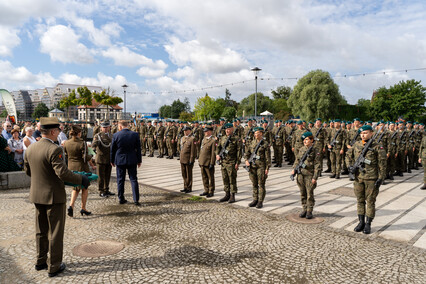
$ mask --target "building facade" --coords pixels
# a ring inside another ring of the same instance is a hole
[[[122,118],[123,111],[121,107],[117,105],[113,106],[107,106],[92,100],[92,106],[80,106],[76,109],[78,109],[78,121],[87,121],[91,122],[105,120],[111,121],[112,120],[118,120]],[[86,112],[87,114],[87,120],[86,117]]]

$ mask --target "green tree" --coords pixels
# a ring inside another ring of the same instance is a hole
[[[392,98],[391,111],[395,119],[401,116],[408,120],[416,120],[421,118],[425,112],[426,92],[426,88],[422,86],[420,81],[410,80],[406,81],[401,81],[397,84],[389,88]]]
[[[109,121],[110,117],[110,113],[109,112],[111,107],[117,105],[122,102],[124,100],[119,97],[114,96],[114,91],[112,91],[108,86],[108,89],[104,90],[103,89],[101,93],[93,93],[93,98],[99,103],[103,105],[107,106],[107,110],[106,115],[104,119]]]
[[[83,87],[79,87],[77,88],[78,98],[78,103],[79,105],[83,105],[85,108],[85,112],[86,122],[90,121],[89,120],[88,113],[88,106],[91,106],[92,104],[93,99],[93,95],[91,91],[85,86]],[[74,90],[71,92],[75,92],[75,88]]]
[[[291,87],[285,86],[278,86],[276,90],[272,90],[271,93],[273,97],[273,99],[283,99],[288,100],[292,92],[292,91]]]
[[[166,118],[170,118],[171,116],[171,106],[169,105],[164,105],[160,107],[159,112],[160,117]]]
[[[70,114],[69,108],[72,106],[77,106],[79,103],[77,97],[76,99],[76,94],[74,89],[68,96],[64,96],[59,103],[59,105],[62,109],[66,109],[67,111],[67,121],[69,121],[69,112]]]
[[[293,90],[287,102],[292,111],[293,114],[297,115],[306,120],[313,120],[318,117],[325,119],[328,119],[336,117],[338,113],[336,106],[339,105],[347,105],[346,101],[340,93],[339,88],[334,82],[329,73],[321,70],[316,70],[310,72],[299,80]]]
[[[175,119],[179,118],[180,113],[184,112],[188,112],[190,111],[189,100],[185,103],[185,101],[183,102],[179,99],[176,100],[175,99],[171,105],[171,113],[170,117]]]
[[[5,109],[1,112],[0,117],[5,118],[7,117],[8,113],[6,109]]]
[[[196,103],[194,107],[194,111],[196,119],[201,120],[218,120],[222,115],[222,113],[225,107],[225,100],[221,98],[216,99],[216,100],[212,98],[206,93],[205,97],[198,98]]]
[[[193,115],[191,113],[187,112],[183,111],[185,112],[181,112],[179,116],[179,120],[186,121],[190,121],[194,120],[193,117]]]
[[[240,116],[253,116],[255,111],[255,93],[253,93],[241,101],[238,107],[237,115]],[[267,111],[265,110],[271,111],[272,109],[272,100],[267,96],[260,92],[258,92],[257,95],[257,115],[262,112]]]
[[[392,100],[392,96],[390,92],[387,88],[383,86],[375,91],[373,95],[374,97],[371,104],[369,109],[370,113],[372,119],[377,120],[384,119],[389,120],[393,119],[393,116],[391,110]]]
[[[45,103],[41,102],[36,106],[32,115],[32,117],[35,119],[39,119],[41,117],[47,117],[49,112],[49,110]]]
[[[236,117],[237,111],[234,107],[230,106],[226,107],[225,108],[223,111],[222,116],[228,121],[232,122],[232,120]]]

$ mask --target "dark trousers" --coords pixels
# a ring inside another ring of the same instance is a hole
[[[66,203],[58,203],[50,205],[35,204],[36,212],[35,220],[36,230],[37,263],[35,264],[40,265],[46,263],[48,264],[48,272],[51,273],[58,271],[62,262],[63,254],[63,244],[65,221],[66,214],[65,216]],[[50,254],[50,258],[47,257],[48,251]]]
[[[214,193],[215,189],[215,188],[214,167],[210,169],[209,170],[209,166],[200,166],[201,170],[202,179],[204,188],[204,192],[210,193]]]
[[[112,168],[111,164],[99,164],[98,162],[97,166],[98,182],[98,188],[100,192],[101,193],[105,193],[109,191],[109,186]]]
[[[193,163],[192,165],[186,164],[182,164],[181,162],[181,169],[182,175],[184,182],[184,189],[191,190],[192,190],[193,178]]]
[[[118,197],[120,201],[124,201],[125,200],[124,195],[124,186],[125,182],[126,170],[127,170],[131,184],[134,202],[140,201],[139,200],[139,187],[137,177],[137,166],[136,164],[134,165],[124,165],[116,166],[117,179]]]

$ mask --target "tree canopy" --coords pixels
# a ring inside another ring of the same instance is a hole
[[[310,72],[299,80],[293,90],[288,100],[288,105],[292,110],[293,114],[297,115],[306,120],[313,120],[318,117],[325,119],[335,118],[338,114],[337,105],[347,105],[346,101],[340,93],[338,85],[335,84],[329,73],[321,70],[316,70]]]
[[[32,115],[32,117],[35,119],[37,119],[41,117],[47,117],[49,112],[49,110],[45,103],[41,102],[36,106]]]
[[[159,112],[160,116],[163,117],[172,118],[176,119],[179,118],[181,113],[184,112],[190,112],[190,105],[189,100],[190,99],[186,98],[183,102],[179,99],[172,101],[174,102],[170,105],[164,105],[160,107]]]
[[[253,116],[255,111],[255,93],[253,93],[241,101],[238,110],[238,116]],[[257,115],[262,112],[267,111],[265,110],[271,111],[272,109],[272,100],[267,96],[260,92],[258,92],[257,95]]]

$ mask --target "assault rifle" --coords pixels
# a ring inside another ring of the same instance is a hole
[[[305,163],[304,163],[312,151],[315,144],[317,138],[323,127],[322,125],[315,135],[313,143],[308,149],[302,157],[298,164],[294,170],[295,173],[289,176],[292,181],[294,181],[294,176],[301,173],[301,169],[306,167]]]
[[[275,140],[279,139],[279,137],[278,133],[279,133],[283,126],[282,124],[278,129],[276,133],[278,134],[276,136],[275,134]]]
[[[361,130],[360,132],[360,127],[357,131],[357,133],[355,137],[350,141],[349,145],[352,147],[355,143],[360,134]]]
[[[341,128],[336,132],[335,136],[334,136],[332,141],[330,145],[332,147],[327,149],[329,150],[327,151],[332,151],[336,143],[336,139],[338,135],[339,135],[342,130],[342,128]]]
[[[228,146],[232,135],[233,134],[229,135],[223,147],[219,153],[219,155],[220,159],[217,162],[218,165],[221,165],[222,163],[222,161],[225,157],[228,151],[226,149]]]
[[[377,143],[380,143],[386,131],[386,129],[383,129],[383,130],[377,141]]]
[[[365,172],[364,164],[367,163],[368,165],[371,161],[366,160],[365,157],[367,153],[370,148],[370,146],[376,138],[378,134],[383,129],[384,125],[383,125],[377,133],[365,144],[363,149],[361,153],[353,165],[349,167],[349,177],[352,181],[353,180],[355,179],[355,175],[360,171]]]
[[[243,154],[245,151],[245,144],[246,142],[249,137],[249,136],[252,131],[253,127],[251,127],[248,131],[245,137],[242,145],[244,147],[242,148]]]
[[[263,138],[256,146],[248,161],[250,165],[248,166],[244,166],[244,167],[249,173],[250,168],[252,165],[257,159],[257,152],[263,141]]]
[[[291,131],[288,137],[287,136],[286,142],[291,142],[293,133],[295,130],[297,126],[294,126]]]

